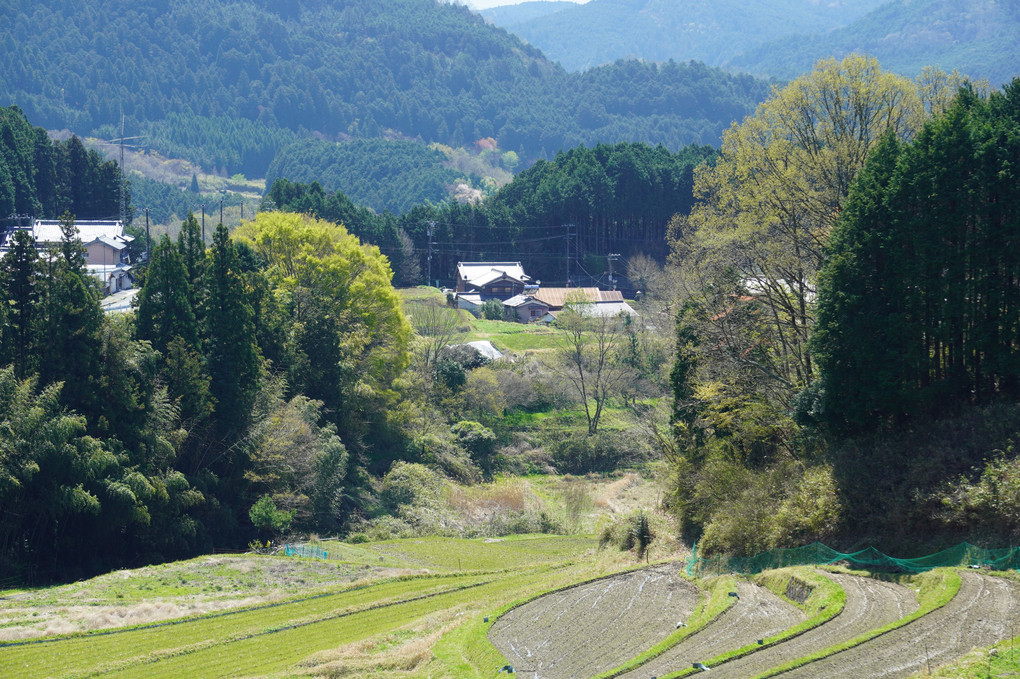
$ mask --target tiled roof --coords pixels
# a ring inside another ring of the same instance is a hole
[[[475,280],[491,274],[493,270],[505,273],[509,276],[520,281],[527,281],[531,279],[526,275],[520,262],[458,262],[458,279],[478,285],[485,283],[475,283]]]
[[[75,225],[78,230],[79,236],[83,243],[89,243],[102,236],[114,238],[119,238],[123,236],[123,225],[120,221],[108,220],[76,220]],[[37,243],[58,243],[62,241],[61,220],[36,220],[33,226],[33,234]]]
[[[515,308],[531,303],[537,304],[548,308],[548,304],[530,295],[519,294],[503,302],[504,306]]]
[[[605,302],[623,302],[623,294],[619,291],[605,291],[592,287],[587,288],[541,288],[535,293],[535,297],[545,302],[554,308],[562,308],[568,300],[592,303]]]
[[[496,269],[490,271],[468,281],[469,284],[475,287],[482,287],[496,281],[503,279],[508,279],[521,283],[522,279],[516,277],[502,270]]]

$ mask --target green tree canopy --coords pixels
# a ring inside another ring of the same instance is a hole
[[[915,140],[901,148],[891,138],[876,150],[859,176],[831,239],[831,252],[819,285],[819,324],[814,340],[825,381],[825,409],[827,421],[858,430],[915,415],[945,413],[959,404],[1020,396],[1020,213],[1016,192],[1015,159],[1020,151],[1020,79],[986,98],[965,87],[949,109],[928,122]]]
[[[305,215],[264,211],[239,228],[236,235],[264,261],[274,291],[291,318],[297,353],[292,370],[292,388],[323,402],[326,410],[332,413],[343,437],[360,418],[357,414],[385,396],[395,378],[408,366],[411,327],[400,308],[399,299],[391,285],[392,271],[377,247],[364,245],[341,226]]]

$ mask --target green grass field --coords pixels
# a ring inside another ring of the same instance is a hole
[[[431,538],[390,541],[360,545],[326,542],[320,544],[345,562],[277,557],[245,556],[254,564],[278,563],[297,566],[310,561],[338,571],[376,563],[415,569],[416,575],[336,585],[321,583],[296,597],[193,617],[106,631],[47,637],[19,645],[0,646],[0,666],[19,677],[173,677],[288,676],[320,673],[316,669],[335,650],[373,638],[386,652],[429,635],[431,622],[440,619],[448,633],[425,658],[431,676],[484,676],[501,657],[485,640],[486,618],[519,600],[634,565],[626,555],[612,551],[598,552],[591,537],[522,536],[498,541]],[[142,593],[149,584],[166,578],[159,565],[121,578],[123,590]],[[215,570],[200,564],[216,557],[190,561],[196,581]],[[387,674],[385,661],[369,661],[361,675]],[[95,601],[108,601],[108,576],[97,579]],[[176,588],[159,590],[158,595],[177,595]],[[42,592],[39,601],[52,601]],[[89,582],[76,586],[88,590]]]

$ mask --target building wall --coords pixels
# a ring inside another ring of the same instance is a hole
[[[540,304],[526,304],[514,309],[508,309],[508,320],[511,320],[522,323],[538,322],[548,311],[548,307]]]
[[[100,242],[95,242],[90,244],[86,247],[87,253],[87,263],[97,265],[114,265],[120,263],[121,259],[120,251]]]

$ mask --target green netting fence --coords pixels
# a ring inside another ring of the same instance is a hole
[[[284,552],[286,556],[294,556],[314,558],[325,559],[329,559],[328,551],[322,549],[311,545],[296,545],[286,544]]]
[[[854,552],[840,552],[821,543],[816,542],[799,548],[776,549],[748,557],[720,556],[705,558],[698,557],[696,544],[687,565],[687,574],[694,576],[707,576],[728,573],[757,573],[762,571],[790,566],[844,563],[851,568],[884,571],[917,573],[940,567],[986,567],[996,570],[1020,569],[1020,547],[989,549],[963,542],[953,547],[925,556],[913,558],[897,558],[889,556],[872,547]]]

